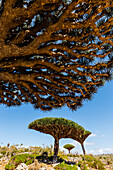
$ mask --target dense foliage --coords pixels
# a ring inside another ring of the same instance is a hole
[[[55,138],[59,138],[57,139],[66,138],[71,138],[78,141],[78,142],[83,143],[86,138],[92,133],[88,131],[84,129],[84,128],[73,121],[63,118],[47,117],[44,118],[38,119],[30,123],[28,126],[29,129],[33,129],[44,133],[52,135]]]
[[[1,0],[0,7],[0,103],[3,103],[9,106],[14,105],[19,105],[23,102],[29,102],[34,105],[35,108],[39,108],[43,110],[50,110],[53,108],[61,107],[66,103],[69,108],[76,109],[82,105],[83,100],[91,98],[91,95],[97,91],[98,87],[103,85],[105,81],[110,79],[111,77],[113,62],[113,28],[112,24],[113,18],[113,0],[101,0],[97,1],[93,0],[42,0]]]

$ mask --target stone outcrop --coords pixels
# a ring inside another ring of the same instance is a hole
[[[16,169],[17,170],[28,170],[28,166],[24,163],[22,163],[18,165]]]

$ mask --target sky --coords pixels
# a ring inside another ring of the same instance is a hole
[[[66,106],[59,109],[53,109],[52,111],[46,112],[42,112],[44,111],[34,109],[32,105],[30,104],[24,104],[20,106],[7,108],[9,107],[2,104],[0,106],[0,144],[1,146],[5,146],[9,143],[11,144],[9,145],[19,144],[23,143],[22,144],[27,147],[30,146],[47,146],[54,145],[54,139],[52,136],[28,129],[28,125],[33,121],[44,117],[62,117],[73,121],[84,127],[84,128],[92,133],[86,140],[84,144],[85,146],[86,152],[89,154],[100,154],[113,153],[113,81],[111,82],[107,82],[104,86],[104,87],[99,88],[97,93],[93,95],[92,100],[90,101],[85,101],[83,106],[76,111],[73,111],[67,107]],[[61,139],[59,145],[60,145],[60,149],[65,151],[66,152],[67,152],[63,147],[65,144],[70,143],[74,145],[76,147],[70,152],[74,153],[78,152],[77,153],[81,154],[83,152],[79,143],[71,139]]]
[[[87,154],[102,154],[113,153],[113,81],[109,82],[107,82],[103,87],[99,88],[97,93],[93,95],[92,100],[90,101],[85,101],[83,106],[76,111],[73,111],[67,107],[66,106],[59,109],[53,109],[52,111],[46,112],[39,110],[34,109],[32,105],[30,104],[22,104],[24,105],[14,107],[14,106],[10,107],[10,108],[5,105],[1,104],[0,107],[0,145],[2,146],[6,146],[8,142],[10,145],[19,144],[20,146],[21,142],[25,147],[32,146],[40,146],[44,147],[52,145],[54,145],[54,138],[51,136],[34,130],[28,129],[28,124],[35,120],[46,117],[62,117],[73,121],[84,127],[84,128],[92,133],[86,140],[84,144]],[[81,154],[83,152],[79,143],[71,139],[60,139],[60,149],[66,151],[64,152],[68,152],[63,147],[65,144],[70,143],[74,145],[76,147],[70,152],[74,153],[72,154],[77,153]]]

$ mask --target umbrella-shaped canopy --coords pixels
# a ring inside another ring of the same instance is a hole
[[[84,129],[84,128],[73,121],[65,119],[66,118],[55,118],[45,117],[47,118],[38,119],[29,124],[28,128],[31,129],[32,129],[48,134],[52,135],[55,138],[59,138],[57,139],[66,138],[70,138],[75,140],[81,143],[83,143],[86,138],[92,133],[88,131]]]
[[[92,133],[86,130],[81,126],[74,122],[70,120],[68,120],[64,118],[60,118],[46,117],[47,118],[38,119],[29,124],[28,128],[31,129],[37,130],[37,131],[52,135],[55,139],[54,150],[54,157],[57,156],[58,152],[59,144],[59,140],[62,138],[69,138],[73,139],[77,141],[82,145],[83,152],[85,155],[85,150],[83,144],[83,143],[87,137]]]

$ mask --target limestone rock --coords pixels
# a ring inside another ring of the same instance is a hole
[[[17,170],[28,170],[28,166],[24,163],[22,163],[18,165],[16,169]]]

